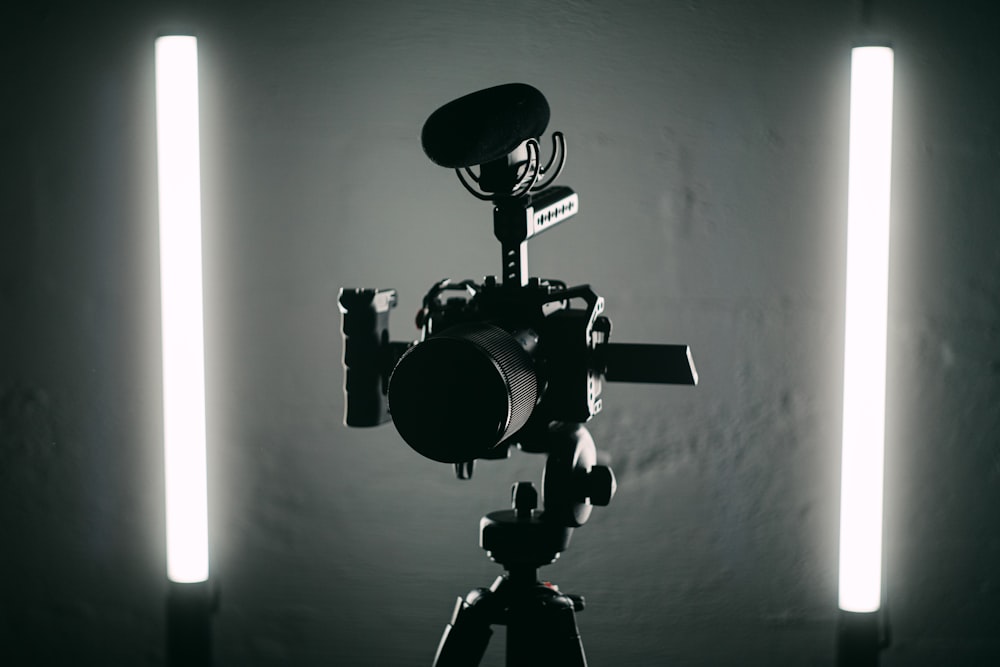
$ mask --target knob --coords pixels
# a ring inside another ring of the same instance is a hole
[[[512,487],[512,506],[515,511],[517,518],[530,518],[533,510],[537,508],[538,504],[538,493],[534,486],[531,482],[517,482]]]
[[[617,484],[613,471],[609,467],[601,465],[594,465],[585,477],[584,484],[585,492],[592,505],[604,506],[608,505],[616,492]]]

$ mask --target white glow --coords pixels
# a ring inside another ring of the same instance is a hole
[[[167,540],[167,574],[171,580],[181,582],[205,581],[208,577],[207,487],[203,333],[197,53],[196,38],[189,36],[169,36],[156,39],[156,100],[161,286],[165,471]]]
[[[893,50],[886,47],[859,47],[852,51],[849,169],[846,314],[841,501],[839,606],[846,611],[869,612],[880,609],[881,597],[882,524],[889,235],[892,132]]]

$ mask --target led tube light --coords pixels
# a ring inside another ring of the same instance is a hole
[[[851,69],[846,304],[840,535],[839,608],[850,612],[874,612],[881,606],[881,576],[886,357],[890,198],[892,139],[893,51],[888,47],[868,46],[853,48]]]
[[[208,580],[207,484],[203,330],[197,43],[194,36],[164,36],[155,40],[156,102],[160,251],[167,560],[167,575],[171,581],[188,583]]]

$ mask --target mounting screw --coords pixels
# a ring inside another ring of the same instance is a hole
[[[596,318],[592,327],[591,342],[594,346],[607,343],[612,331],[612,322],[606,317],[600,316]]]
[[[512,505],[518,519],[530,519],[532,511],[538,507],[538,493],[531,482],[516,482],[512,488]]]

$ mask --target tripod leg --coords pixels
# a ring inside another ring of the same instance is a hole
[[[551,630],[551,636],[550,645],[553,652],[553,659],[558,660],[558,664],[568,667],[586,667],[587,664],[581,638],[575,617],[575,602],[567,596],[560,596],[556,598],[551,598],[547,605],[551,619],[549,623]]]
[[[567,596],[539,587],[541,591],[531,600],[523,600],[523,604],[512,604],[508,613],[507,662],[508,667],[549,667],[554,664],[563,667],[586,667],[587,663],[575,617],[574,601]]]
[[[458,599],[450,622],[446,626],[441,638],[432,667],[468,667],[479,665],[485,653],[489,641],[493,633],[490,627],[492,609],[490,604],[493,593],[487,589],[476,589],[468,594],[465,599]]]

